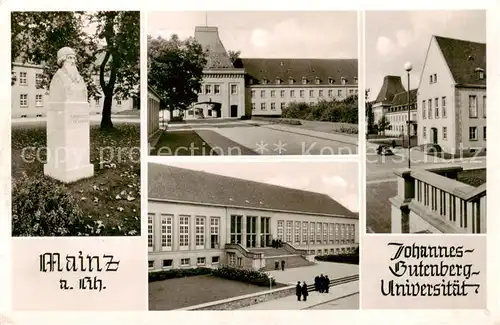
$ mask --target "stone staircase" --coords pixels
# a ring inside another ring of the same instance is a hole
[[[266,266],[261,271],[270,271],[275,270],[275,261],[277,260],[280,264],[279,269],[281,269],[281,261],[285,259],[285,269],[292,268],[314,265],[315,263],[307,261],[305,258],[300,255],[289,253],[286,249],[282,248],[255,248],[250,250],[252,252],[259,253],[263,253],[266,261]]]

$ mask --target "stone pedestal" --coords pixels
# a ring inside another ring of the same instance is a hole
[[[89,110],[89,104],[85,102],[50,102],[47,114],[47,162],[44,166],[44,174],[65,183],[69,183],[77,181],[84,178],[88,178],[94,176],[94,166],[90,162],[90,138],[89,121],[90,117]]]

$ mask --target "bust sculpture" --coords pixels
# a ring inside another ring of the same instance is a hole
[[[57,63],[59,68],[52,78],[49,89],[51,102],[88,102],[87,93],[87,89],[84,81],[78,71],[76,64],[76,54],[74,50],[68,47],[62,47],[57,53]]]

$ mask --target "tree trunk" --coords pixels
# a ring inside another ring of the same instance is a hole
[[[170,116],[170,122],[172,120],[173,116],[173,109],[170,108],[169,110]]]
[[[111,115],[112,101],[113,97],[112,94],[109,94],[105,93],[104,100],[103,109],[102,113],[101,126],[100,124],[101,129],[109,129],[113,128],[113,125],[111,119]]]

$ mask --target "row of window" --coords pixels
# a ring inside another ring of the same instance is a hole
[[[28,105],[28,94],[20,94],[20,107],[27,107]],[[42,107],[43,105],[43,95],[41,94],[36,94],[35,97],[35,106],[38,107]]]
[[[266,92],[269,91],[270,93],[270,98],[276,98],[276,90],[260,90],[260,98],[266,98]],[[315,98],[316,90],[309,90],[308,95],[309,93],[309,98]],[[318,98],[322,98],[326,96],[324,96],[324,90],[317,90],[318,94]],[[358,93],[358,89],[349,89],[349,95],[353,95]],[[299,90],[299,98],[305,98],[305,90]],[[289,90],[289,95],[291,98],[295,98],[295,90],[291,89],[293,90]],[[328,92],[328,97],[334,97],[334,89],[330,89]],[[286,90],[280,90],[280,98],[285,98]],[[251,97],[254,98],[256,97],[256,90],[251,90]],[[337,96],[342,96],[342,89],[337,89]]]
[[[479,127],[469,127],[469,140],[475,141],[474,140],[479,140],[478,128]],[[443,140],[447,140],[447,127],[442,127],[442,138]],[[427,129],[424,125],[423,130],[423,138],[425,139],[427,136]],[[484,126],[483,129],[483,140],[486,140],[486,126]]]
[[[422,100],[422,119],[432,119],[433,117],[437,119],[440,118],[439,98],[433,98],[435,99]],[[478,99],[476,95],[469,95],[469,118],[478,118]],[[446,103],[446,96],[441,97],[441,118],[447,118]],[[483,117],[487,118],[486,117],[486,102],[487,104],[486,96],[483,96],[483,101],[482,105],[483,111]],[[426,112],[426,103],[428,104],[427,109],[428,109]],[[434,116],[433,113],[433,107],[434,109]],[[434,101],[434,107],[432,106]]]
[[[206,257],[198,257],[195,259],[191,260],[191,258],[180,258],[178,262],[180,267],[186,267],[195,266],[191,263],[195,261],[196,261],[196,266],[205,266],[207,265],[207,261]],[[174,260],[172,259],[163,259],[162,261],[161,268],[166,269],[173,268],[174,266]],[[220,260],[220,256],[212,256],[210,257],[211,263],[210,261],[211,265],[218,265]],[[149,259],[148,264],[149,269],[155,269],[155,262],[154,260],[150,260]]]
[[[341,244],[354,243],[355,239],[355,224],[347,224],[329,223],[300,221],[278,220],[277,227],[277,238],[285,242],[299,244],[313,243],[322,244],[320,243]]]
[[[318,77],[317,78],[316,76],[314,84],[318,85],[322,84],[322,80]],[[283,80],[281,78],[277,77],[275,83],[279,85],[283,84]],[[307,77],[303,77],[302,80],[302,84],[304,85],[309,84],[309,79],[308,81]],[[346,85],[347,83],[347,78],[343,77],[341,77],[341,81],[342,85]],[[332,78],[328,78],[328,83],[331,85],[335,84],[335,80]],[[268,84],[270,83],[269,79],[265,78],[262,79],[262,84]],[[289,80],[289,84],[295,84],[296,80],[292,77],[290,77]],[[357,77],[354,77],[354,81],[357,85],[358,82]],[[251,78],[248,83],[253,84],[253,80]]]
[[[196,249],[205,249],[207,242],[208,236],[210,236],[210,248],[215,249],[219,248],[220,242],[220,217],[209,217],[210,225],[206,225],[207,218],[204,216],[195,216],[195,231],[194,236]],[[174,242],[173,243],[174,215],[163,214],[160,216],[161,230],[161,250],[173,250]],[[178,219],[178,245],[180,249],[185,249],[189,248],[190,238],[190,220],[191,216],[184,215],[180,215]],[[148,248],[154,249],[154,214],[150,214],[148,217]],[[210,230],[207,237],[206,230]]]
[[[200,94],[206,94],[208,95],[212,94],[216,95],[221,93],[221,85],[219,84],[204,84],[201,89]],[[231,84],[230,87],[230,94],[233,95],[237,95],[238,93],[238,85],[236,84]]]
[[[25,86],[29,85],[28,84],[27,72],[19,72],[19,85]],[[40,86],[43,80],[43,74],[39,73],[36,73],[35,76],[35,80],[36,86]],[[12,75],[14,79],[17,79],[17,75],[16,72],[12,72]]]

